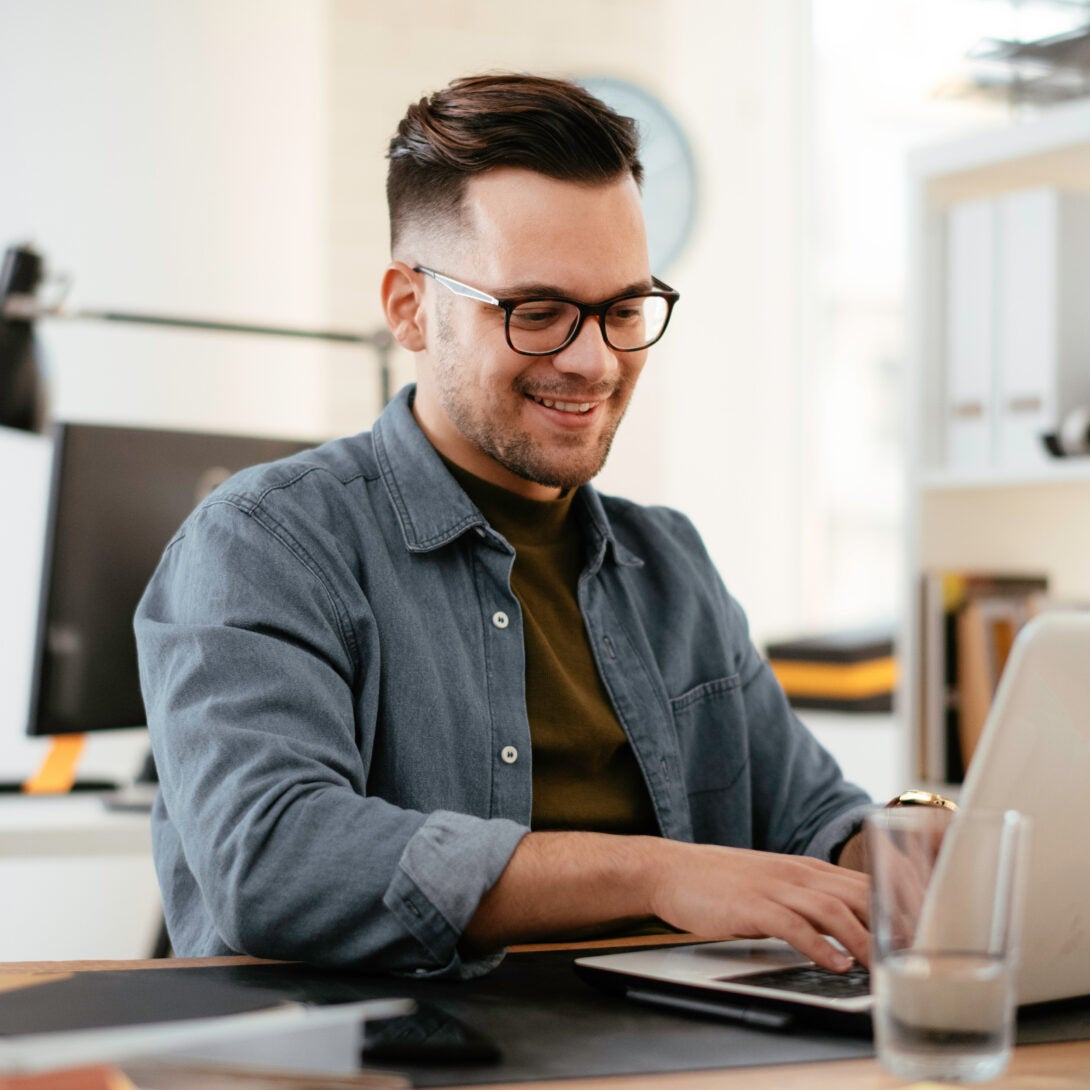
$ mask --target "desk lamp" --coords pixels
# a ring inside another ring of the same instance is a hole
[[[355,332],[263,325],[178,316],[99,309],[64,309],[60,300],[44,305],[37,296],[43,280],[43,257],[28,244],[8,246],[0,271],[0,426],[35,431],[45,425],[44,390],[34,341],[34,322],[40,320],[102,321],[224,333],[233,333],[361,345],[371,349],[377,357],[382,406],[390,401],[392,336],[385,327],[368,332]],[[58,279],[62,294],[67,288],[68,280]]]

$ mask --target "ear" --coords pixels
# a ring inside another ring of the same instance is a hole
[[[381,287],[381,298],[384,314],[388,327],[396,340],[404,348],[413,352],[422,351],[426,346],[426,329],[423,305],[423,291],[419,278],[405,262],[395,261],[388,266],[383,277]]]

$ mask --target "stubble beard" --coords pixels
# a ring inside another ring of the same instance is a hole
[[[530,392],[539,397],[578,401],[606,397],[600,411],[613,413],[591,446],[584,435],[560,436],[547,448],[515,424],[504,420],[505,407],[498,413],[490,413],[488,405],[474,402],[463,394],[463,385],[459,380],[466,353],[455,339],[454,331],[446,315],[440,315],[438,349],[433,367],[436,394],[441,407],[461,435],[510,472],[522,479],[547,487],[565,490],[578,488],[598,475],[607,460],[615,434],[627,408],[634,382],[627,378],[589,388],[573,389],[560,383],[545,387],[520,374],[512,381],[511,392],[515,399],[523,399]]]

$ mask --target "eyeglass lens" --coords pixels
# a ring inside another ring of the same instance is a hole
[[[580,311],[575,305],[558,300],[539,300],[519,304],[511,310],[508,324],[509,336],[512,346],[519,351],[546,354],[564,345],[579,319]],[[636,350],[650,345],[662,334],[669,312],[668,301],[659,296],[636,296],[615,302],[606,313],[603,327],[606,341],[611,347],[621,350]]]

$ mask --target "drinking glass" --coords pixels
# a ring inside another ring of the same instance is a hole
[[[871,879],[872,978],[876,1045],[880,1062],[895,1075],[910,1080],[943,1079],[974,1083],[998,1076],[1008,1065],[1013,1040],[1022,899],[1029,830],[1028,819],[1013,811],[956,813],[935,807],[917,806],[886,809],[867,816],[865,833]]]

